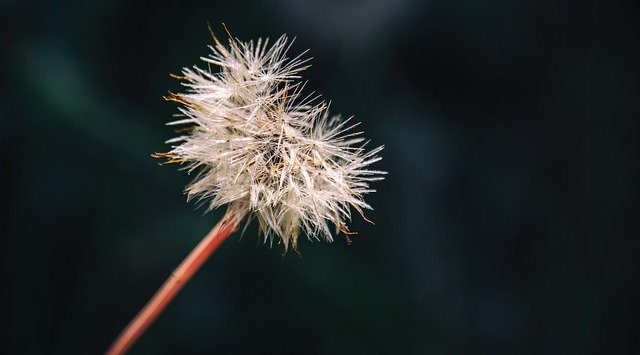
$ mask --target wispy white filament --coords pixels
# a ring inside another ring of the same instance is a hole
[[[308,60],[299,56],[289,59],[286,54],[291,44],[284,35],[271,45],[265,40],[242,42],[230,36],[227,47],[215,38],[215,46],[209,46],[213,53],[201,59],[208,64],[206,70],[196,66],[182,69],[182,78],[186,93],[172,94],[167,98],[181,104],[181,118],[169,124],[189,126],[182,135],[167,142],[173,144],[170,152],[160,155],[172,162],[185,163],[189,171],[197,171],[197,177],[186,189],[188,197],[208,201],[210,210],[229,203],[239,216],[257,217],[266,241],[278,237],[286,248],[291,244],[295,249],[301,229],[310,237],[332,241],[330,223],[343,232],[349,232],[345,225],[351,218],[351,207],[362,214],[362,210],[371,208],[363,199],[363,195],[375,191],[369,187],[369,182],[382,179],[384,172],[368,169],[369,165],[381,159],[378,155],[383,146],[365,151],[366,142],[351,120],[329,115],[327,103],[312,96],[303,96],[300,72],[308,67]]]

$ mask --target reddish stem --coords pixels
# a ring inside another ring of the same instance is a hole
[[[161,287],[145,306],[120,334],[105,354],[112,355],[124,354],[130,349],[145,331],[156,319],[163,311],[175,296],[204,263],[217,249],[237,227],[237,221],[232,212],[228,211],[220,222],[211,230],[174,271]]]

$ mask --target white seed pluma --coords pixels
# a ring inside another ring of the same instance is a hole
[[[368,184],[381,179],[385,172],[369,169],[371,164],[381,159],[378,155],[383,146],[367,151],[365,147],[367,143],[351,120],[329,115],[327,103],[312,95],[303,95],[304,84],[299,73],[310,66],[302,54],[292,58],[286,57],[292,43],[283,35],[270,46],[269,39],[243,42],[229,35],[228,46],[221,43],[215,36],[210,56],[201,58],[207,65],[206,70],[199,67],[183,68],[180,78],[186,93],[171,94],[166,98],[180,104],[180,118],[169,125],[185,125],[182,135],[170,140],[171,150],[158,156],[184,165],[191,172],[197,172],[196,178],[186,189],[187,196],[207,203],[211,210],[226,204],[241,218],[256,218],[266,241],[274,239],[296,249],[298,235],[302,231],[311,238],[332,240],[330,223],[339,231],[350,233],[345,224],[351,219],[351,207],[362,215],[364,209],[371,209],[362,196],[375,191]]]

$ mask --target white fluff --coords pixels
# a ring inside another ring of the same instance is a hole
[[[308,59],[302,59],[302,54],[291,59],[285,55],[291,44],[284,35],[269,47],[267,40],[243,42],[230,37],[228,47],[215,38],[215,46],[210,46],[213,53],[201,59],[208,64],[207,70],[196,67],[182,69],[182,78],[187,93],[171,94],[168,99],[180,103],[181,118],[171,125],[188,125],[185,134],[167,142],[173,144],[170,152],[158,155],[172,162],[184,163],[189,171],[198,171],[197,178],[185,189],[188,197],[208,201],[210,210],[229,203],[238,216],[257,217],[266,241],[278,236],[286,248],[290,245],[296,248],[298,235],[301,229],[310,237],[332,241],[329,221],[339,230],[349,233],[344,223],[351,219],[351,206],[362,215],[362,210],[372,208],[363,200],[362,195],[375,191],[369,187],[369,181],[380,180],[385,172],[367,169],[369,165],[381,159],[377,154],[382,150],[382,146],[366,152],[361,132],[352,132],[355,125],[349,119],[343,120],[338,116],[329,116],[327,103],[317,97],[301,95],[304,85],[300,80],[300,72],[307,68]],[[216,71],[211,70],[211,65],[217,67]]]

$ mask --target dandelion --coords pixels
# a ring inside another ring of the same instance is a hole
[[[188,256],[110,349],[110,353],[124,353],[162,311],[183,285],[241,222],[256,219],[265,241],[282,243],[286,252],[289,246],[298,250],[298,238],[301,232],[314,239],[332,241],[331,227],[348,236],[352,234],[346,225],[354,209],[365,219],[363,210],[372,208],[363,200],[363,195],[375,191],[368,186],[371,181],[380,180],[385,172],[368,169],[370,165],[381,159],[378,155],[383,146],[368,151],[364,148],[368,143],[356,129],[359,123],[329,114],[329,105],[318,96],[303,94],[304,84],[299,74],[309,66],[304,53],[292,58],[286,56],[292,42],[284,35],[270,45],[268,40],[241,42],[228,33],[229,37],[227,47],[212,34],[214,42],[209,56],[201,58],[207,65],[206,69],[198,67],[184,68],[181,75],[174,75],[186,89],[186,93],[172,93],[166,98],[179,104],[179,119],[170,123],[180,128],[181,135],[166,142],[172,145],[170,152],[154,154],[170,163],[179,163],[190,172],[196,172],[196,177],[186,188],[187,199],[195,199],[212,210],[227,204],[227,211],[222,220]]]

